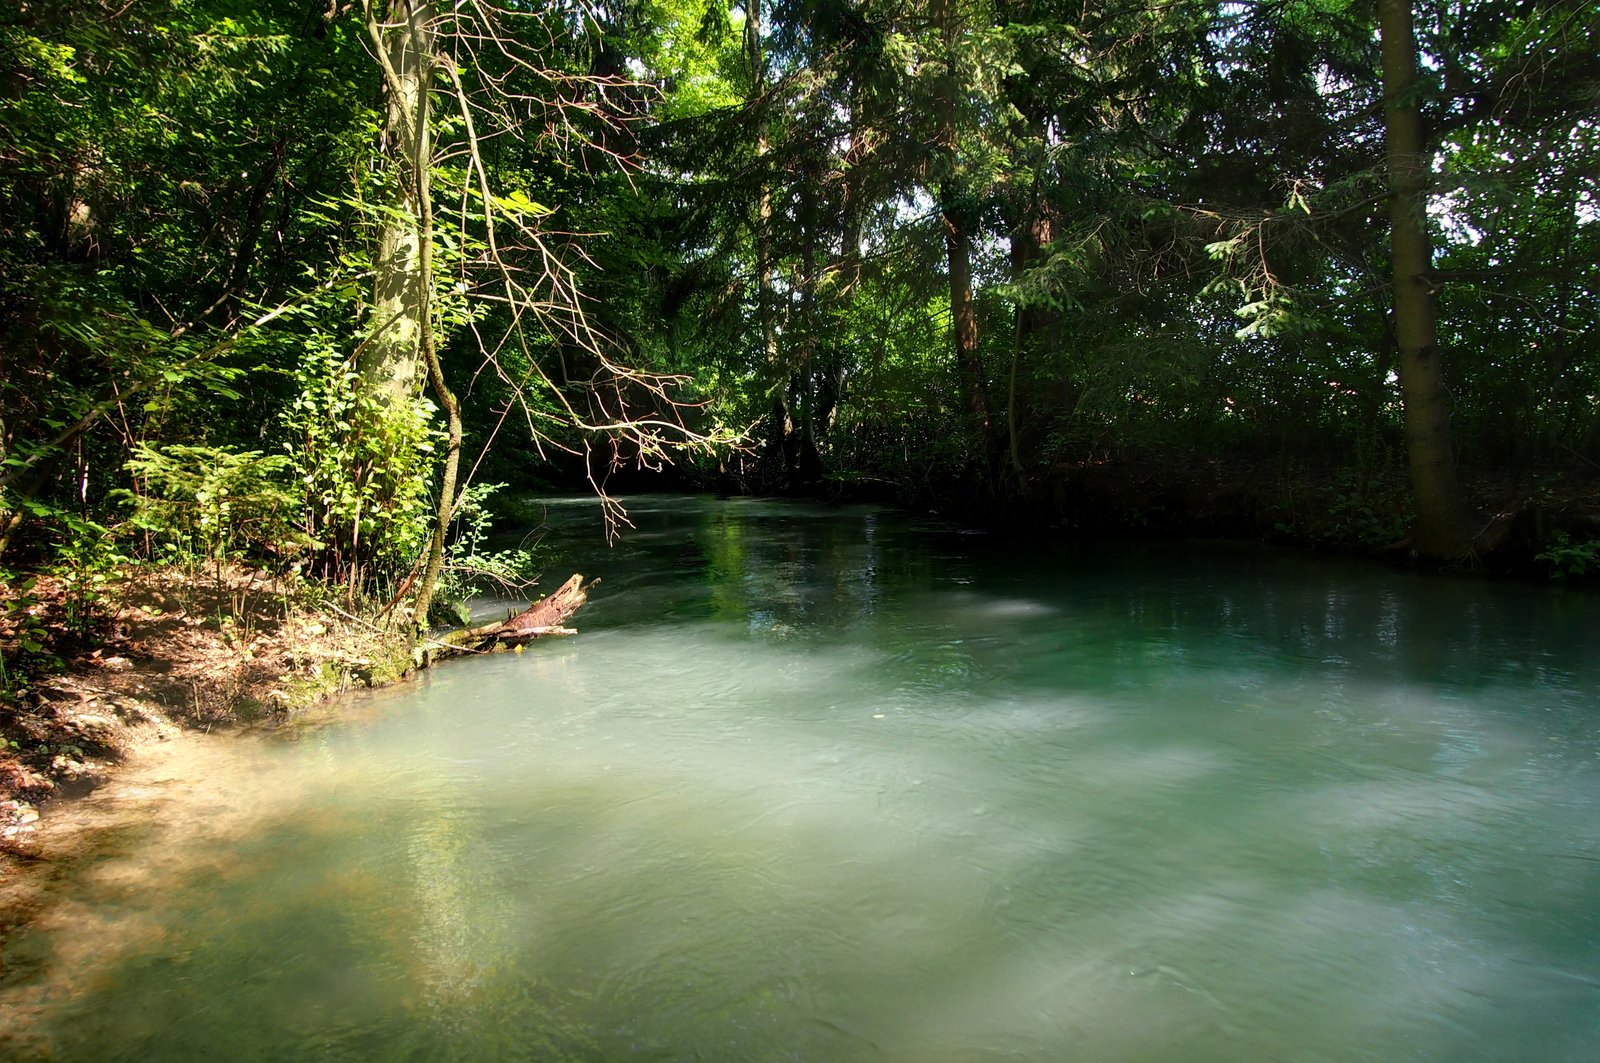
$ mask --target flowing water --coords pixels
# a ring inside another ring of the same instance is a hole
[[[1018,548],[878,510],[649,497],[630,507],[638,530],[607,551],[590,501],[553,505],[544,541],[554,582],[574,570],[604,576],[572,639],[440,668],[295,741],[247,737],[203,742],[155,774],[132,774],[89,802],[116,823],[33,929],[10,943],[1,998],[14,1055],[62,1060],[877,1060],[894,1061],[1593,1060],[1600,1034],[1600,602],[1576,592],[1431,578],[1236,547],[1149,545]]]

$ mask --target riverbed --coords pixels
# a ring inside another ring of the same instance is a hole
[[[34,926],[6,945],[0,1052],[58,1060],[1153,1060],[1589,1060],[1600,1037],[1600,610],[1592,594],[1409,573],[1247,546],[1206,543],[1020,545],[879,508],[646,496],[628,505],[634,528],[607,547],[592,499],[554,501],[537,535],[552,587],[573,570],[602,577],[571,638],[438,668],[400,689],[359,700],[328,725],[284,736],[185,737],[179,754],[125,776],[87,800],[80,815],[99,818],[94,854],[75,864]]]

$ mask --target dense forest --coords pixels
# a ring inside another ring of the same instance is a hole
[[[131,560],[234,559],[316,577],[377,600],[410,596],[424,618],[441,579],[528,490],[660,486],[900,501],[1054,535],[1139,528],[1254,535],[1573,577],[1599,563],[1600,287],[1600,8],[1562,0],[1115,0],[1101,5],[1035,0],[604,0],[588,4],[402,0],[21,0],[0,25],[0,571],[15,609],[28,571],[53,568],[81,586]]]

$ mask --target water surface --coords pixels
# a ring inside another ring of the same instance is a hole
[[[605,579],[576,621],[581,637],[444,667],[295,742],[247,738],[197,744],[187,765],[113,786],[95,799],[135,824],[159,806],[163,825],[119,827],[34,930],[10,944],[1,996],[14,1054],[65,1060],[1185,1060],[1590,1060],[1600,1039],[1600,667],[1594,599],[1553,589],[1428,578],[1257,550],[1211,546],[1019,547],[874,509],[649,497],[630,506],[637,529],[608,551],[590,501],[553,504],[545,533],[551,587],[573,569]]]

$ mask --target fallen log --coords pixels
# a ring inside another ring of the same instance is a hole
[[[449,632],[431,643],[422,662],[425,666],[428,658],[436,660],[461,654],[491,652],[502,648],[520,646],[536,638],[547,636],[576,634],[575,630],[564,626],[564,622],[587,601],[588,590],[600,581],[596,579],[584,584],[582,574],[574,574],[556,590],[519,613],[503,621]]]

